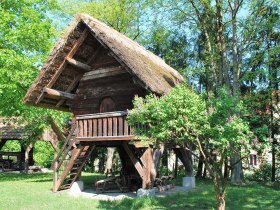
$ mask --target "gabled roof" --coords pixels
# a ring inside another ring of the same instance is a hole
[[[27,139],[32,136],[32,130],[28,129],[26,126],[20,125],[18,124],[19,118],[0,118],[0,140],[22,140]]]
[[[101,47],[110,56],[114,58],[133,78],[136,82],[149,91],[161,95],[166,94],[177,84],[185,80],[177,71],[165,63],[162,59],[122,34],[99,21],[85,14],[76,15],[75,21],[70,26],[68,30],[53,49],[36,80],[28,91],[24,99],[24,103],[32,105],[69,111],[67,104],[73,95],[69,94],[68,95],[56,93],[64,98],[63,99],[54,97],[48,98],[44,96],[45,87],[50,88],[56,87],[56,90],[70,93],[74,93],[77,84],[85,73],[81,69],[86,70],[90,70],[94,64],[86,62],[82,59],[86,57],[93,57],[99,52]],[[89,39],[94,39],[95,41],[91,41],[92,46],[89,46]],[[77,70],[77,65],[80,68]]]

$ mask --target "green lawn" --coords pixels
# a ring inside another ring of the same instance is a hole
[[[52,182],[52,174],[6,174],[0,173],[0,210],[32,209],[36,210],[47,209],[65,209],[69,210],[74,209],[153,209],[211,209],[215,208],[215,197],[211,181],[197,181],[197,189],[193,192],[177,194],[163,198],[149,199],[126,199],[121,201],[113,202],[98,201],[87,198],[70,197],[64,192],[55,194],[51,192]],[[269,183],[264,184],[256,183],[249,183],[238,186],[229,186],[227,193],[227,209],[234,209],[238,210],[245,209],[280,209],[280,193],[279,184],[273,185]],[[90,174],[84,174],[83,179],[87,185],[92,184],[97,178]]]

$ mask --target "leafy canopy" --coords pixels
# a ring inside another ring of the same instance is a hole
[[[130,111],[128,119],[130,124],[136,124],[138,123],[148,125],[149,129],[146,131],[140,128],[136,129],[136,135],[139,135],[141,139],[150,141],[150,143],[166,143],[173,142],[180,145],[185,145],[188,143],[193,143],[198,147],[203,145],[204,151],[208,149],[214,149],[220,156],[225,157],[229,155],[234,151],[238,151],[242,148],[248,150],[252,136],[248,124],[239,116],[244,108],[241,101],[236,99],[232,96],[227,95],[227,91],[224,90],[220,91],[220,97],[215,98],[211,98],[206,101],[204,95],[198,95],[192,90],[184,84],[176,86],[169,94],[159,98],[151,94],[145,98],[136,97],[134,101],[134,109]]]
[[[29,123],[38,123],[33,129],[39,129],[45,122],[47,118],[46,115],[52,115],[59,119],[61,114],[48,110],[25,106],[22,102],[24,96],[36,77],[53,43],[56,33],[52,26],[52,21],[49,15],[51,11],[57,8],[55,1],[39,0],[17,0],[19,1],[3,0],[0,5],[0,91],[0,116],[23,116],[23,119]]]

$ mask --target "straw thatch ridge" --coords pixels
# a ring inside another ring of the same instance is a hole
[[[85,14],[76,15],[75,21],[71,25],[65,34],[55,46],[50,54],[39,75],[27,93],[24,99],[24,103],[34,105],[43,88],[47,85],[73,46],[73,43],[80,37],[84,27],[87,27],[90,31],[90,35],[94,36],[103,46],[111,51],[112,56],[122,64],[128,72],[134,76],[143,87],[150,91],[159,95],[167,94],[175,85],[185,80],[177,71],[165,63],[162,59],[122,34],[99,21]],[[40,103],[36,106],[48,107],[48,104],[44,103]],[[54,107],[63,110],[68,106]]]

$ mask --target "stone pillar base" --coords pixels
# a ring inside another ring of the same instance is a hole
[[[75,182],[74,182],[70,189],[70,192],[73,194],[81,193],[84,189],[84,185],[83,181],[77,181]]]
[[[191,189],[195,188],[195,177],[183,177],[183,187],[185,187],[189,189]]]
[[[155,195],[156,190],[154,188],[152,189],[145,189],[141,188],[137,190],[137,196],[138,198],[145,197],[154,197]]]

